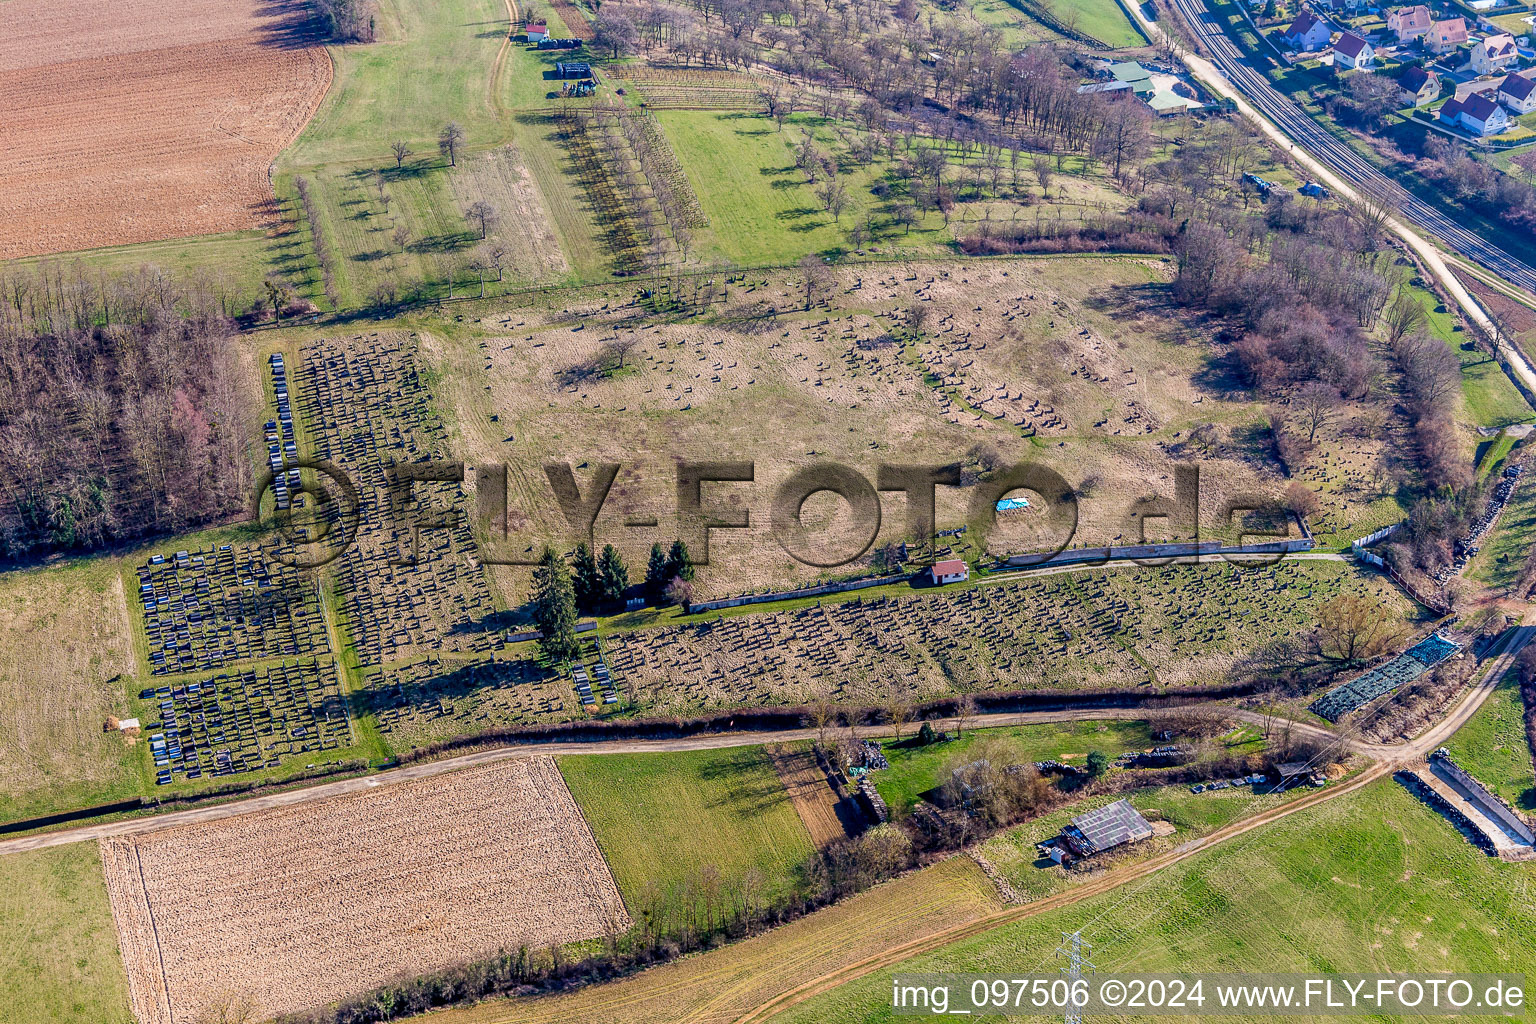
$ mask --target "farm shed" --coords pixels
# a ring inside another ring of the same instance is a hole
[[[560,79],[583,79],[593,77],[590,64],[586,62],[556,62],[556,77]]]
[[[968,568],[965,562],[959,558],[937,562],[930,567],[929,574],[934,584],[939,585],[968,580]]]
[[[526,26],[525,31],[527,42],[536,44],[541,42],[549,36],[546,23],[533,23]]]
[[[1124,798],[1098,809],[1075,817],[1057,838],[1041,844],[1042,848],[1049,846],[1064,847],[1073,855],[1086,857],[1151,837],[1155,833],[1152,825]]]
[[[1327,778],[1308,761],[1277,763],[1270,774],[1279,776],[1275,787],[1276,791],[1304,784],[1315,786],[1323,786]]]

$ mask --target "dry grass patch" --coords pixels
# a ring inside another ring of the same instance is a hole
[[[862,265],[838,270],[830,307],[806,312],[797,272],[731,285],[726,299],[695,319],[645,322],[628,289],[595,290],[567,297],[568,307],[489,314],[476,326],[447,324],[423,343],[430,360],[445,371],[438,393],[452,408],[463,458],[514,463],[512,506],[526,514],[506,552],[572,543],[540,467],[546,461],[569,461],[583,487],[599,461],[624,464],[596,525],[598,538],[618,542],[632,566],[641,565],[650,542],[675,537],[675,460],[755,460],[755,482],[706,488],[707,501],[750,509],[750,528],[714,532],[695,596],[727,596],[830,575],[792,560],[771,534],[769,504],[778,484],[809,463],[838,461],[871,477],[880,462],[964,461],[978,444],[1006,462],[1036,460],[1057,469],[1073,484],[1095,477],[1098,489],[1081,503],[1078,541],[1103,544],[1122,537],[1127,506],[1137,495],[1173,495],[1172,464],[1200,459],[1203,531],[1217,530],[1219,505],[1235,494],[1279,489],[1283,482],[1252,430],[1263,410],[1223,372],[1209,339],[1167,302],[1168,261],[1156,258],[918,262],[897,270]],[[907,531],[903,498],[883,495],[879,542],[902,540]],[[940,488],[940,527],[967,522],[969,490]],[[831,498],[810,512],[828,523],[848,514],[846,503]],[[1189,433],[1204,422],[1216,424],[1216,444],[1194,450]],[[495,570],[505,592],[526,592],[526,572]],[[910,310],[922,310],[921,338],[904,341]],[[655,531],[625,527],[627,520],[658,519]],[[867,572],[868,565],[849,564],[832,573]],[[1009,538],[1006,548],[1028,547],[1028,538]],[[614,342],[629,346],[620,367]]]
[[[549,757],[531,757],[350,796],[102,842],[109,891],[136,1014],[142,1024],[187,1020],[224,1000],[250,999],[264,1015],[295,1011],[368,989],[402,972],[422,973],[502,949],[541,948],[624,930],[630,924],[617,890],[583,818]]]
[[[102,732],[107,716],[127,717],[127,684],[117,676],[134,672],[131,632],[122,580],[109,559],[78,566],[17,574],[0,581],[0,728],[0,821],[134,796],[138,787],[130,744],[119,734]]]
[[[569,268],[553,229],[542,197],[520,154],[510,144],[468,159],[460,171],[450,176],[454,194],[462,211],[479,201],[489,202],[498,212],[498,223],[491,237],[481,247],[501,245],[509,252],[504,272],[519,280],[545,281],[565,275]]]
[[[845,801],[810,749],[779,745],[764,748],[789,795],[791,801],[816,846],[820,848],[838,840],[857,835],[860,830],[863,815],[850,799]]]

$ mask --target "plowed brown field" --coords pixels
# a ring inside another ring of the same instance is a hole
[[[811,751],[807,749],[794,749],[784,745],[776,745],[765,749],[786,789],[796,810],[818,849],[835,841],[857,835],[861,825],[858,807],[842,800]]]
[[[256,227],[273,197],[267,168],[314,113],[331,79],[331,62],[323,47],[308,36],[308,12],[297,0],[124,0],[106,7],[88,0],[8,0],[0,40],[0,209],[0,259]]]
[[[197,1019],[212,1006],[250,999],[263,1019],[366,990],[402,972],[422,973],[503,949],[541,948],[629,927],[620,895],[588,827],[551,758],[541,756],[509,761],[342,798],[102,841],[102,859],[135,1014],[141,1024],[169,1024]]]

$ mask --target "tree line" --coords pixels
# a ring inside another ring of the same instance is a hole
[[[258,388],[215,289],[202,282],[180,283],[152,267],[116,275],[49,264],[35,271],[17,270],[0,275],[0,557],[98,548],[150,534],[176,532],[221,518],[244,506],[252,484],[250,437]]]
[[[547,662],[563,665],[578,657],[580,646],[576,626],[579,615],[609,613],[624,609],[631,592],[628,568],[621,554],[610,543],[596,556],[587,542],[580,542],[568,560],[546,546],[533,576],[531,604],[533,619],[540,632],[539,647]],[[657,543],[651,546],[640,596],[651,604],[673,603],[686,609],[692,604],[695,568],[686,543],[676,538],[668,549]]]

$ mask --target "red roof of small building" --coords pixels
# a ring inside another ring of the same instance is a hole
[[[1418,31],[1427,30],[1433,20],[1431,13],[1426,6],[1418,5],[1417,6],[1400,8],[1390,13],[1395,16],[1399,24],[1399,30]]]
[[[526,26],[526,32],[535,33],[547,33],[547,23],[534,23]]]
[[[934,562],[931,570],[934,577],[954,575],[965,573],[967,568],[965,561],[958,559]]]
[[[1358,58],[1369,45],[1365,39],[1345,31],[1334,45],[1334,50],[1344,54],[1352,59]]]

